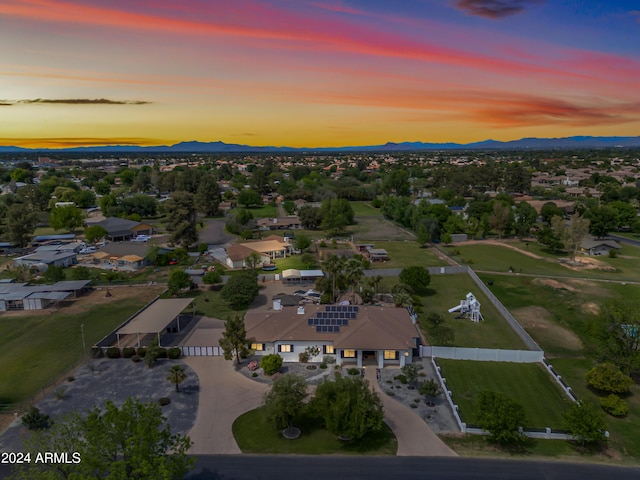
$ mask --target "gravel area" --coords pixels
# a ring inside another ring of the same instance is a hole
[[[395,368],[393,369],[384,369],[380,371],[379,385],[383,391],[393,398],[415,411],[429,426],[436,433],[460,433],[458,426],[451,409],[445,397],[442,393],[435,398],[426,399],[424,396],[420,395],[417,389],[413,389],[410,385],[402,383],[394,378],[401,373],[401,369]],[[425,359],[423,362],[414,360],[414,363],[420,363],[423,367],[424,376],[419,376],[418,383],[431,378],[437,379],[433,366],[429,360]],[[426,404],[427,400],[433,403],[433,407]]]
[[[53,419],[73,411],[84,413],[95,406],[102,408],[109,399],[119,406],[129,397],[137,397],[143,402],[156,401],[162,397],[170,397],[171,403],[161,408],[171,427],[172,433],[188,434],[195,422],[199,399],[199,379],[192,369],[179,360],[160,359],[153,368],[147,368],[143,361],[135,363],[128,359],[104,359],[92,360],[89,364],[78,368],[73,374],[74,381],[61,384],[57,389],[36,405],[42,412],[50,415]],[[16,419],[0,436],[0,451],[20,451],[21,438],[27,431],[21,424],[20,417]],[[167,380],[168,371],[171,366],[180,363],[185,369],[188,378],[180,385],[180,392],[176,392],[175,386]]]

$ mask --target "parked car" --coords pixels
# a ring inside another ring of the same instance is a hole
[[[132,238],[132,241],[137,242],[147,242],[151,237],[147,235],[137,235],[136,237]]]
[[[81,254],[89,254],[97,252],[97,248],[92,246],[91,246],[83,248],[78,252]]]

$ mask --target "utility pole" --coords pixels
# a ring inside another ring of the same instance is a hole
[[[84,331],[84,324],[81,324],[81,330],[83,349],[83,359],[86,358],[86,345]]]

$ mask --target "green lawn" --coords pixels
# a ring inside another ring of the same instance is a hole
[[[95,342],[102,338],[157,295],[157,289],[141,289],[137,297],[113,301],[108,304],[93,305],[78,313],[70,314],[63,308],[58,311],[39,315],[27,316],[22,315],[18,316],[4,315],[0,324],[0,398],[0,404],[18,404],[29,400],[43,388],[73,368],[82,359],[83,351],[81,325],[84,324],[85,343],[88,351]]]
[[[354,212],[354,216],[369,216],[382,217],[382,212],[380,208],[376,208],[372,207],[370,202],[360,201],[351,201],[350,204]]]
[[[231,308],[227,302],[222,299],[220,292],[222,285],[217,285],[205,290],[197,289],[181,295],[182,298],[194,298],[195,308],[197,314],[224,320],[228,317],[236,315],[244,317],[247,308],[235,309]]]
[[[559,288],[544,284],[544,279],[508,276],[482,275],[483,280],[493,279],[494,284],[490,288],[503,303],[525,326],[528,332],[543,349],[551,363],[580,399],[591,401],[597,404],[600,400],[599,396],[587,387],[584,377],[585,373],[596,364],[597,359],[589,353],[594,349],[589,330],[591,324],[597,317],[591,307],[599,305],[609,298],[640,298],[640,285],[591,282],[580,280],[562,280],[562,284],[573,289]],[[629,415],[622,419],[606,416],[607,427],[611,434],[609,445],[619,452],[623,462],[638,462],[640,458],[640,436],[636,435],[640,427],[640,386],[636,384],[632,388],[632,394],[625,397],[629,405]],[[573,333],[582,340],[584,347],[576,346],[570,348],[566,341],[567,332]],[[524,314],[528,309],[534,309],[538,317],[534,324],[526,324]]]
[[[384,241],[374,241],[374,248],[378,248],[387,250],[390,260],[385,262],[373,262],[371,268],[375,269],[380,268],[402,268],[415,265],[427,267],[444,266],[448,264],[438,258],[430,248],[420,248],[416,241],[398,241],[394,242]]]
[[[290,269],[296,269],[300,270],[309,268],[307,265],[303,265],[301,261],[302,255],[295,255],[285,258],[280,258],[275,260],[275,263],[278,269],[274,271],[268,271],[264,272],[260,271],[260,273],[272,274],[275,273],[280,273],[285,270]],[[319,267],[317,265],[310,268]]]
[[[428,312],[441,313],[445,319],[445,325],[453,329],[455,334],[454,346],[467,347],[512,349],[526,349],[525,344],[493,306],[469,276],[465,274],[457,275],[432,275],[429,290],[422,298],[424,313],[419,315],[422,323]],[[456,319],[454,314],[448,313],[448,309],[459,304],[460,300],[464,299],[468,292],[472,292],[481,304],[481,310],[484,320],[476,324],[465,318]]]
[[[481,362],[439,359],[439,363],[448,386],[452,392],[454,401],[459,407],[461,417],[467,424],[476,424],[475,405],[478,394],[483,390],[499,391],[520,403],[524,407],[526,418],[526,428],[546,428],[561,429],[563,425],[562,414],[568,407],[571,402],[561,391],[557,384],[540,364],[523,364],[503,362]]]
[[[243,453],[262,454],[287,454],[364,455],[395,455],[397,450],[397,441],[391,429],[385,424],[383,430],[375,434],[368,435],[363,439],[357,442],[345,442],[338,440],[336,436],[321,427],[319,420],[308,413],[293,424],[302,430],[301,436],[294,440],[287,440],[266,421],[263,408],[258,408],[242,415],[235,420],[232,428],[235,439]]]
[[[278,207],[267,204],[266,203],[265,205],[248,207],[248,209],[252,214],[255,219],[262,218],[274,218],[278,217],[277,208]]]

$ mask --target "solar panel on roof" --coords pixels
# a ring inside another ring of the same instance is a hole
[[[309,320],[308,318],[308,324],[309,326],[313,325],[313,323],[314,319],[310,318]]]

